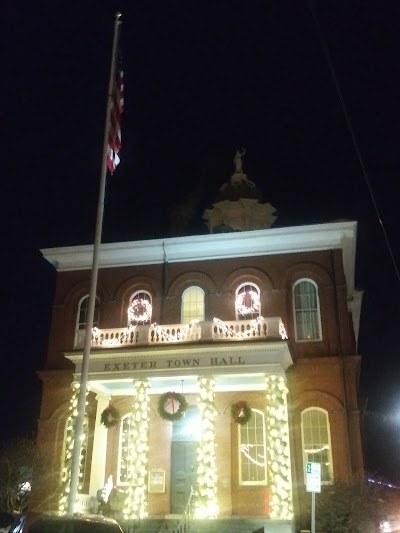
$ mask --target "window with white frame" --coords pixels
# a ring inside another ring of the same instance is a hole
[[[143,291],[137,291],[131,296],[128,309],[128,325],[148,324],[151,322],[152,312],[152,298],[150,293],[146,291],[142,290]]]
[[[301,279],[294,284],[293,289],[293,305],[294,313],[295,335],[296,341],[317,341],[322,339],[321,330],[321,324],[320,307],[318,291],[318,287],[314,281],[307,279]]]
[[[119,443],[118,460],[117,484],[122,485],[128,483],[128,461],[129,445],[129,441],[131,422],[131,414],[129,413],[122,417],[120,425]]]
[[[329,417],[327,411],[320,408],[313,407],[303,411],[301,415],[302,448],[303,452],[304,472],[305,472],[307,462],[315,462],[321,464],[321,482],[326,484],[333,483],[333,471],[330,430]]]
[[[265,422],[265,418],[264,413],[256,409],[252,409],[252,415],[250,419],[247,423],[242,425],[238,424],[239,461],[239,483],[242,485],[265,485],[267,481],[266,439]]]
[[[89,295],[84,295],[79,302],[76,323],[76,330],[85,330],[86,328],[88,311],[89,303]],[[99,323],[99,299],[96,295],[94,314],[93,321],[93,327],[98,327]]]
[[[79,300],[78,308],[78,312],[76,318],[76,330],[82,329],[86,329],[87,317],[89,309],[89,294]],[[96,295],[96,300],[94,306],[93,327],[98,327],[99,323],[99,314],[100,300]]]
[[[245,283],[240,285],[236,291],[235,306],[236,316],[236,320],[249,320],[257,318],[261,316],[260,291],[256,285],[252,283]]]
[[[193,320],[197,320],[202,321],[205,317],[205,295],[204,291],[201,287],[195,286],[190,286],[184,291],[182,295],[181,310],[181,323],[186,324]]]

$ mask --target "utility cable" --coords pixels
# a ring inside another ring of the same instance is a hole
[[[337,93],[353,144],[363,175],[377,217],[384,236],[385,241],[399,282],[400,282],[400,274],[386,230],[381,217],[380,213],[372,188],[356,136],[350,119],[339,83],[335,71],[329,49],[323,34],[321,26],[314,8],[312,0],[308,0],[308,5],[318,33],[321,44]]]

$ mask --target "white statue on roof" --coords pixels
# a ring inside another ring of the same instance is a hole
[[[245,147],[240,150],[237,150],[233,160],[235,167],[235,173],[242,173],[242,158],[246,153]]]

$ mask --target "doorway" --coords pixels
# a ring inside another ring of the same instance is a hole
[[[173,430],[171,448],[171,463],[170,510],[171,514],[182,514],[185,510],[192,487],[196,485],[198,435],[199,423],[199,412],[197,406],[190,406],[182,419],[173,423]]]

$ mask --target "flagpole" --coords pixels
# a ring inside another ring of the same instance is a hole
[[[119,27],[121,23],[121,13],[117,12],[115,17],[113,42],[107,103],[103,150],[96,223],[92,262],[91,279],[83,354],[79,393],[75,429],[74,444],[71,461],[71,469],[70,488],[68,496],[67,514],[74,514],[78,494],[80,463],[86,402],[86,392],[88,379],[90,355],[92,332],[96,299],[98,271],[99,267],[99,255],[101,242],[104,210],[105,188],[106,184],[107,166],[106,162],[107,158],[108,141],[116,68],[116,62],[118,45]]]

